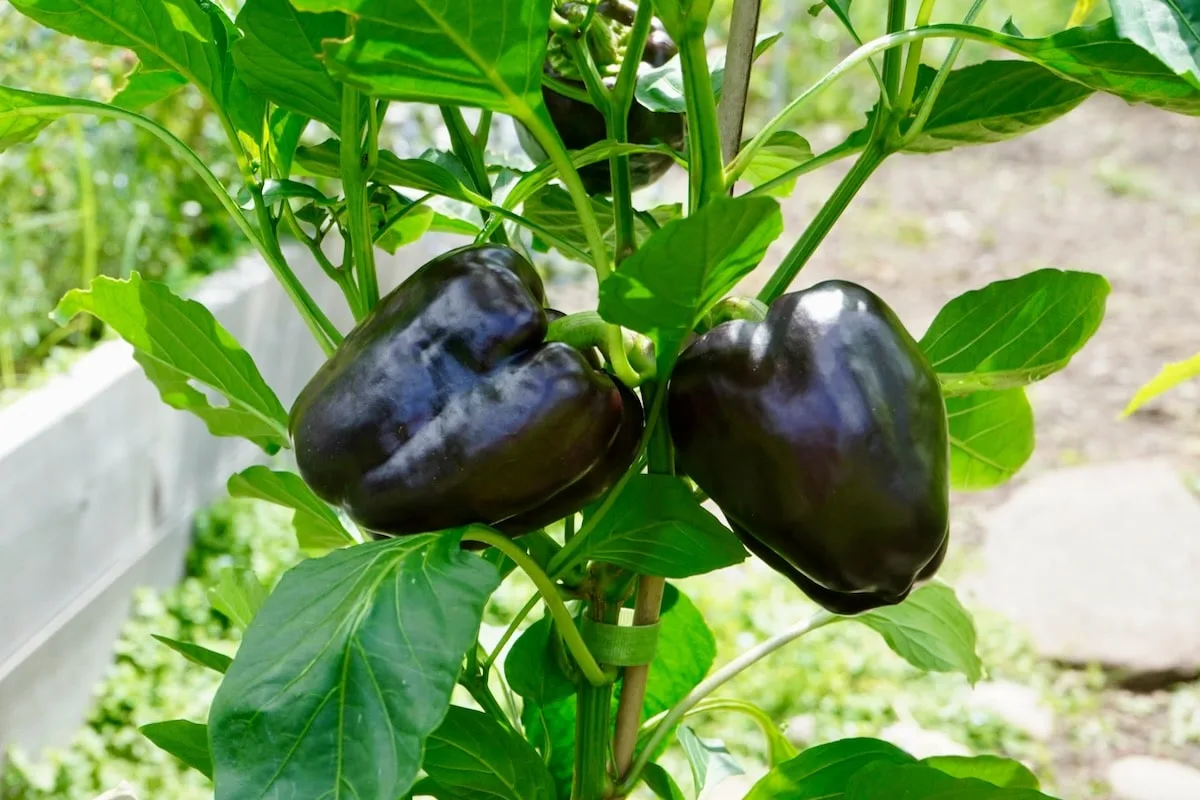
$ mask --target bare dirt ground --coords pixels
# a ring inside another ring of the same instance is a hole
[[[1012,485],[990,492],[957,496],[958,543],[979,542],[975,512],[1002,500],[1014,486],[1045,469],[1088,461],[1109,461],[1144,455],[1165,455],[1191,476],[1200,476],[1200,383],[1186,384],[1126,421],[1117,417],[1134,393],[1164,362],[1180,360],[1200,350],[1200,122],[1098,96],[1067,117],[1025,138],[997,145],[962,149],[944,155],[895,157],[875,175],[795,285],[801,286],[834,276],[856,280],[881,294],[919,337],[943,303],[962,292],[1043,267],[1096,271],[1113,284],[1105,321],[1097,335],[1067,369],[1029,390],[1037,418],[1038,450]],[[1058,787],[1067,797],[1098,798],[1106,766],[1117,756],[1145,751],[1200,766],[1200,746],[1163,741],[1171,702],[1167,692],[1140,697],[1111,687],[1098,694],[1092,714],[1104,720],[1104,734],[1063,736],[1050,745]],[[772,248],[768,261],[779,260],[845,170],[830,169],[804,180],[784,207],[788,233]],[[756,290],[764,277],[760,272],[743,283],[742,290]]]

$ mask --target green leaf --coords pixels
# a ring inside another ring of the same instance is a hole
[[[703,315],[761,261],[771,243],[782,233],[782,219],[778,202],[770,197],[719,197],[692,215],[667,223],[600,285],[599,313],[605,320],[650,335],[656,342],[660,374],[668,374],[683,340]]]
[[[879,633],[891,649],[919,670],[939,672],[962,672],[973,685],[982,677],[982,665],[976,650],[976,633],[971,616],[962,606],[951,588],[939,583],[931,583],[917,589],[902,603],[873,610],[852,618]]]
[[[1002,788],[977,779],[952,777],[936,769],[918,764],[901,764],[877,762],[866,766],[851,778],[844,792],[844,800],[1053,800],[1035,789],[1014,788]]]
[[[639,104],[654,112],[673,113],[686,113],[687,108],[684,87],[684,79],[680,56],[676,55],[659,67],[644,70],[639,74],[635,89],[635,97]],[[723,47],[709,53],[707,58],[714,99],[719,100],[722,94],[726,53]],[[754,62],[782,37],[782,33],[761,34],[757,37],[753,55]]]
[[[63,297],[53,315],[63,322],[82,312],[90,313],[112,328],[135,349],[134,356],[168,405],[178,409],[190,411],[204,420],[213,436],[240,436],[253,442],[270,454],[290,446],[285,409],[260,374],[251,357],[201,303],[176,296],[164,283],[143,280],[135,271],[127,281],[101,276],[94,279],[89,290],[73,289]],[[229,404],[216,406],[193,384],[199,384],[220,394]]]
[[[1200,4],[1194,0],[1110,0],[1115,26],[1120,35],[1136,43],[1157,57],[1160,61],[1194,86],[1200,88]]]
[[[555,784],[538,754],[528,743],[484,713],[451,705],[442,723],[427,739],[422,767],[439,788],[438,800],[490,798],[497,800],[555,800]]]
[[[671,775],[661,766],[653,762],[646,765],[642,773],[642,778],[646,785],[655,795],[663,800],[686,800],[686,797]]]
[[[1017,137],[1047,124],[1071,111],[1093,94],[1094,89],[1064,78],[1037,64],[1012,60],[989,61],[952,71],[948,77],[919,136],[903,149],[908,152],[927,153],[946,151],[960,146],[993,143]],[[922,64],[918,93],[928,88],[937,71]]]
[[[461,0],[435,3],[428,0],[292,0],[296,7],[306,11],[342,11],[358,18],[352,39],[324,42],[326,66],[336,77],[374,96],[393,100],[483,107],[527,120],[542,103],[540,91],[542,67],[546,52],[551,0]]]
[[[136,54],[147,72],[170,70],[195,84],[215,110],[227,112],[237,127],[254,142],[261,135],[262,108],[258,107],[257,131],[254,126],[253,111],[256,106],[230,69],[229,55],[230,33],[224,12],[210,3],[199,4],[194,0],[139,0],[135,2],[115,2],[111,0],[13,0],[13,7],[44,26],[76,38],[131,50]]]
[[[230,656],[216,652],[196,644],[180,641],[156,634],[152,634],[153,638],[182,655],[188,660],[196,664],[213,670],[222,674],[226,672],[232,660]]]
[[[416,242],[430,230],[436,218],[450,219],[434,212],[427,204],[417,204],[387,186],[376,185],[370,193],[370,218],[377,246],[392,254],[405,245]],[[471,230],[478,230],[472,225]]]
[[[963,33],[1018,54],[1047,68],[1059,75],[1095,90],[1113,94],[1133,103],[1146,103],[1174,112],[1193,116],[1200,115],[1200,90],[1137,44],[1122,38],[1111,18],[1094,25],[1075,27],[1044,38],[1028,38],[995,32],[979,27],[960,25],[933,25],[941,31]]]
[[[136,112],[171,96],[188,84],[187,78],[170,70],[148,71],[139,63],[126,77],[124,84],[111,101],[112,105]]]
[[[1090,273],[1042,269],[1014,279],[994,282],[981,289],[970,291],[950,301],[939,313],[921,340],[921,347],[937,372],[945,394],[964,394],[986,390],[1001,390],[1030,384],[1066,367],[1072,358],[1096,332],[1103,318],[1110,286],[1102,276]]]
[[[301,137],[309,122],[306,116],[279,108],[275,108],[270,116],[268,145],[270,157],[275,169],[275,174],[284,177],[290,176],[295,153]]]
[[[977,392],[962,396],[945,398],[949,422],[950,448],[950,482],[953,489],[964,491],[988,489],[1004,483],[1016,474],[1032,455],[1035,445],[1035,436],[1033,412],[1023,387],[996,392]]]
[[[1020,788],[1037,789],[1041,787],[1036,775],[1021,763],[1013,760],[992,755],[979,756],[937,756],[923,759],[920,763],[938,770],[956,778],[975,778],[1003,788]]]
[[[452,532],[368,543],[304,561],[286,573],[246,632],[238,653],[214,699],[210,716],[218,800],[263,796],[395,798],[404,795],[416,780],[426,737],[442,724],[466,652],[475,643],[486,601],[499,582],[494,566],[460,549],[460,533]]]
[[[78,102],[70,99],[12,89],[8,87],[0,87],[0,152],[13,146],[34,140],[42,130],[66,112],[64,104]]]
[[[246,0],[238,14],[237,23],[244,35],[233,47],[233,61],[249,87],[277,105],[324,123],[336,131],[341,126],[341,87],[328,73],[318,57],[322,55],[322,40],[344,38],[347,27],[347,16],[337,13],[312,14],[299,11],[287,0]]]
[[[589,539],[588,557],[592,560],[616,564],[638,572],[673,578],[681,578],[707,573],[742,562],[748,555],[736,536],[696,501],[687,485],[673,475],[634,475],[622,491],[611,510],[602,520]]]
[[[323,553],[329,550],[348,546],[357,543],[355,536],[348,531],[335,511],[315,494],[299,476],[291,472],[274,471],[257,464],[229,478],[227,488],[230,496],[260,499],[295,511],[292,521],[300,548],[307,552],[317,551]]]
[[[753,787],[744,800],[844,800],[847,785],[855,774],[874,763],[899,764],[914,763],[913,757],[888,742],[867,738],[850,738],[821,745],[805,750],[797,756],[772,770]]]
[[[1187,381],[1200,377],[1200,352],[1198,354],[1186,360],[1165,365],[1157,376],[1140,388],[1123,412],[1124,417],[1130,415],[1146,403],[1167,391]]]
[[[534,193],[524,201],[522,212],[524,218],[535,225],[539,230],[574,249],[555,248],[562,254],[575,259],[580,252],[587,253],[589,244],[572,199],[567,191],[558,185],[548,185]],[[590,198],[593,211],[609,252],[614,251],[616,239],[614,210],[610,201],[598,196]],[[644,243],[654,232],[639,215],[634,221],[635,238],[639,244]],[[656,220],[669,219],[678,214],[676,206],[662,206],[649,212]]]
[[[773,134],[757,152],[740,178],[753,186],[758,186],[773,180],[788,171],[813,158],[813,152],[808,141],[798,134],[788,131],[780,131]],[[796,180],[794,178],[771,189],[767,194],[777,197],[787,197],[794,191]]]
[[[179,719],[149,724],[140,727],[139,731],[158,747],[177,758],[185,764],[211,779],[213,774],[212,762],[209,749],[207,725]]]
[[[548,615],[544,615],[541,619],[529,626],[515,641],[506,656],[504,664],[505,677],[512,691],[523,698],[540,706],[547,706],[559,700],[572,696],[577,690],[565,668],[568,663],[560,640]]]
[[[672,707],[703,679],[711,667],[716,655],[715,640],[702,615],[685,595],[668,583],[664,595],[657,653],[650,667],[642,717],[643,721]],[[527,738],[538,747],[549,746],[548,766],[558,786],[569,785],[573,767],[575,732],[575,709],[576,697],[572,696],[542,706],[527,701],[522,712]],[[618,693],[614,693],[612,710],[615,716]]]
[[[691,768],[697,796],[710,785],[717,786],[727,778],[746,774],[721,740],[701,739],[687,726],[680,726],[677,732],[677,737]]]
[[[207,596],[211,605],[239,628],[243,630],[247,629],[266,600],[269,593],[252,571],[230,567],[221,570],[216,584],[207,590]]]
[[[262,195],[265,203],[272,206],[277,203],[290,198],[306,200],[321,206],[329,206],[334,204],[334,199],[328,197],[315,187],[299,181],[287,179],[267,179],[262,186]],[[236,195],[236,199],[242,207],[248,209],[253,207],[253,196],[249,187],[243,186]]]

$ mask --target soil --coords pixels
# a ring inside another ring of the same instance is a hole
[[[1097,95],[1066,117],[1019,140],[934,155],[893,157],[870,181],[794,285],[798,288],[833,276],[857,281],[881,294],[919,338],[943,303],[968,290],[1044,267],[1093,271],[1105,275],[1113,285],[1105,321],[1097,335],[1064,371],[1029,389],[1037,420],[1038,450],[1016,480],[997,490],[956,496],[957,542],[967,549],[981,537],[976,513],[1002,500],[1012,488],[1040,471],[1073,464],[1150,455],[1166,456],[1194,478],[1200,475],[1200,381],[1181,386],[1126,420],[1118,417],[1135,392],[1167,362],[1185,359],[1200,349],[1200,121]],[[1088,725],[1049,744],[1056,789],[1069,799],[1105,800],[1103,775],[1114,758],[1135,752],[1163,756],[1200,766],[1200,742],[1167,742],[1171,694],[1137,695],[1111,685],[1097,694]],[[745,280],[738,293],[754,293],[849,167],[841,163],[803,179],[784,207],[787,233],[772,247],[763,268]],[[838,142],[838,132],[813,137],[816,150]],[[666,192],[678,200],[683,178],[676,174]]]

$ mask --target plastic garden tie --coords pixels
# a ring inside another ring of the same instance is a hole
[[[634,666],[648,664],[652,662],[656,652],[660,625],[626,626],[597,622],[585,617],[581,623],[580,631],[583,639],[598,662],[618,666]]]

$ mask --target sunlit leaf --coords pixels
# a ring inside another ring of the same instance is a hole
[[[1033,412],[1023,388],[1016,388],[997,392],[986,391],[945,398],[949,421],[950,447],[950,479],[952,488],[959,490],[981,490],[1000,485],[1015,475],[1031,456],[1035,446],[1035,436]]]

